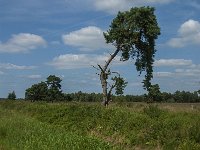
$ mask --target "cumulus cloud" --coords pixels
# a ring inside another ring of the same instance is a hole
[[[22,64],[22,66],[9,63],[0,63],[0,67],[1,69],[14,70],[29,70],[37,68],[35,67],[37,66],[23,66]]]
[[[163,72],[165,71],[159,72],[154,72],[154,76],[157,77],[192,77],[199,78],[200,70],[200,64],[194,64],[191,60],[177,59],[170,59],[168,60],[162,59],[155,62],[158,64],[154,65],[158,67],[163,66],[170,66],[175,67],[174,70],[173,70],[169,72]]]
[[[0,42],[0,52],[7,53],[12,53],[27,52],[33,49],[35,49],[42,46],[46,46],[46,42],[41,36],[33,34],[27,33],[20,33],[16,35],[12,35],[12,36],[8,41],[4,43]]]
[[[130,9],[131,7],[140,6],[155,4],[159,4],[168,3],[173,1],[175,0],[95,0],[94,3],[94,5],[96,9],[101,11],[105,11],[109,13],[113,14],[119,11],[122,11]]]
[[[108,44],[106,44],[103,35],[103,30],[100,29],[100,28],[93,26],[90,26],[86,27],[76,31],[73,31],[69,33],[62,36],[62,41],[63,39],[64,44],[72,46],[78,47],[82,50],[86,51],[90,51],[99,49],[104,48],[108,48]]]
[[[158,67],[165,66],[175,67],[176,66],[187,66],[192,65],[192,60],[178,59],[159,59],[161,60],[157,60],[154,62],[154,66]]]
[[[61,69],[69,69],[86,68],[91,67],[92,65],[96,66],[98,64],[104,64],[105,62],[105,60],[107,60],[109,56],[109,54],[102,55],[88,54],[64,54],[66,55],[61,55],[57,57],[56,57],[52,60],[53,61],[47,64],[56,67],[54,68]],[[114,64],[117,65],[118,65],[124,62],[120,62],[120,57],[116,57],[114,60]]]
[[[168,45],[172,47],[179,48],[184,47],[188,45],[200,45],[200,22],[199,22],[191,19],[182,24],[178,30],[178,37],[170,39],[168,42]]]

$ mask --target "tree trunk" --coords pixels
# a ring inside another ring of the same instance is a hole
[[[106,63],[103,68],[99,65],[98,65],[101,71],[100,77],[103,93],[103,100],[102,104],[105,106],[108,106],[108,104],[111,99],[111,92],[113,88],[112,86],[111,89],[108,93],[107,81],[109,73],[108,75],[107,70],[107,69],[112,60],[113,60],[120,50],[119,46],[116,51],[112,54],[106,62]]]
[[[102,104],[105,106],[107,106],[109,101],[108,97],[107,88],[106,74],[107,73],[101,72],[100,78],[103,92],[103,100]]]

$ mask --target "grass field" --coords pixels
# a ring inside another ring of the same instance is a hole
[[[0,101],[0,149],[7,150],[33,150],[35,149],[40,150],[53,149],[51,150],[70,149],[79,149],[81,150],[86,149],[90,150],[103,149],[166,149],[183,149],[188,150],[193,149],[200,150],[200,104],[168,104],[150,105],[143,103],[115,103],[106,108],[103,107],[96,103],[46,103],[42,102],[33,103],[21,101]]]

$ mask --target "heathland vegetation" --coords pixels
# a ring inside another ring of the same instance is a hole
[[[192,149],[196,150],[200,149],[200,105],[184,104],[167,104],[151,105],[144,103],[123,103],[123,105],[115,103],[106,108],[98,103],[81,103],[77,102],[65,103],[53,103],[18,101],[0,101],[0,148],[5,150],[14,149],[28,149],[32,150],[37,149],[86,149],[90,150],[103,149]]]

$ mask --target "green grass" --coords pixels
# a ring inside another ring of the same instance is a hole
[[[120,106],[116,104],[107,108],[100,106],[100,104],[67,103],[47,104],[49,103],[33,103],[21,101],[2,101],[0,104],[0,149],[2,147],[6,149],[85,149],[167,149],[165,150],[172,149],[200,149],[200,111],[197,109],[190,111],[170,111],[170,109],[165,109],[163,105],[159,106],[142,104],[131,104]]]
[[[11,150],[53,150],[58,149],[56,150],[69,149],[75,150],[79,149],[81,150],[86,149],[90,150],[103,149],[111,149],[111,147],[108,143],[104,142],[101,140],[94,137],[88,136],[83,136],[70,132],[69,132],[64,129],[48,125],[49,124],[39,122],[38,120],[31,118],[15,112],[6,110],[2,110],[2,108],[0,108],[0,149]]]

